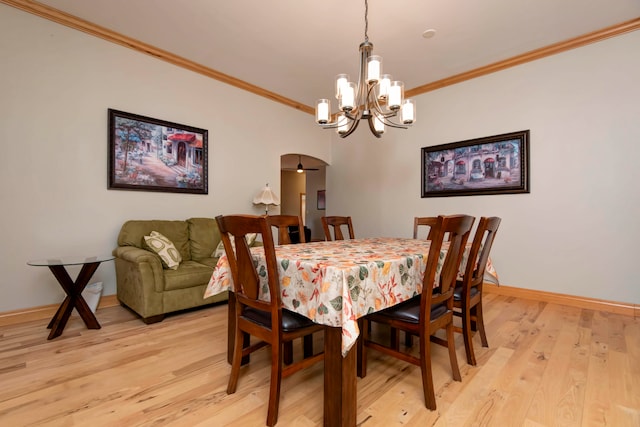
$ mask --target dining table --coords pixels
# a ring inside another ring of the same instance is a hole
[[[356,350],[354,345],[359,335],[358,319],[366,315],[395,305],[421,294],[423,278],[431,242],[427,240],[405,238],[380,237],[361,239],[313,242],[300,244],[279,245],[275,248],[280,284],[280,297],[283,308],[301,314],[315,322],[326,326],[324,340],[324,426],[355,426],[357,410],[356,375]],[[233,291],[233,283],[228,259],[224,254],[218,261],[204,294],[205,298],[226,291]],[[264,249],[259,246],[250,248],[258,269],[265,264]],[[436,286],[449,243],[444,241],[441,251],[434,286]],[[493,264],[487,263],[487,274],[493,282],[498,282]],[[269,301],[269,295],[265,277],[260,298]],[[459,271],[464,271],[470,243],[468,243]],[[228,352],[232,351],[233,334],[228,334]]]

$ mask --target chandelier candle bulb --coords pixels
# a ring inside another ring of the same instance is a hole
[[[383,74],[380,79],[378,85],[378,98],[382,100],[386,99],[388,97],[390,85],[392,77],[391,75],[387,74]]]
[[[404,86],[403,82],[399,81],[393,81],[390,85],[388,99],[388,107],[392,110],[397,110],[401,108],[403,98]]]
[[[415,104],[413,100],[409,99],[404,101],[401,111],[402,120],[404,124],[413,124],[415,121]]]
[[[379,81],[382,69],[382,57],[375,55],[370,55],[367,60],[367,83],[376,83]]]
[[[352,110],[355,106],[355,98],[356,88],[355,83],[350,82],[342,88],[342,92],[341,96],[339,100],[340,104],[340,109],[343,111],[348,111]]]
[[[338,74],[336,78],[336,99],[340,99],[341,96],[344,88],[348,85],[349,80],[349,76],[346,74]]]
[[[316,122],[320,124],[324,124],[328,123],[330,114],[330,101],[327,99],[318,99],[316,106]]]

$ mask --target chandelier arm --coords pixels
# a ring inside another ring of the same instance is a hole
[[[359,76],[355,104],[354,108],[356,111],[355,117],[359,119],[363,117],[363,112],[368,111],[368,96],[369,92],[368,85],[366,81],[366,75],[367,59],[369,56],[373,46],[367,40],[359,46],[360,57]]]
[[[380,113],[382,113],[380,106],[377,101],[376,93],[375,92],[375,88],[376,84],[370,84],[372,85],[367,85],[369,86],[367,91],[365,100],[366,104],[366,109],[369,110],[374,110]]]
[[[353,121],[352,121],[348,130],[344,134],[340,134],[338,135],[342,138],[345,138],[355,131],[359,124],[360,120],[355,120]]]
[[[367,119],[370,131],[372,132],[375,137],[380,138],[381,138],[382,134],[382,132],[377,131],[375,128],[374,123],[375,117],[376,116],[372,115]]]
[[[379,114],[377,111],[376,114],[379,120],[384,124],[393,128],[408,129],[408,125],[406,125],[402,123],[398,123],[390,119],[397,117],[397,114],[394,112],[383,114],[385,113]]]
[[[399,110],[392,110],[388,112],[384,112],[376,97],[374,95],[373,100],[375,112],[379,120],[385,124],[391,127],[403,129],[408,129],[408,125],[397,123],[390,119],[397,117]]]
[[[326,129],[333,129],[339,127],[339,126],[338,122],[329,122],[331,123],[319,124],[319,125],[321,128]]]
[[[373,92],[372,90],[373,96],[370,96],[371,100],[372,99],[371,103],[372,103],[375,109],[379,114],[380,115],[384,117],[393,117],[397,115],[397,109],[396,111],[385,108],[380,104],[377,97],[374,90]]]
[[[388,120],[389,119],[383,119],[385,120],[381,120],[384,124],[390,127],[402,129],[408,129],[408,126],[399,124],[393,122]]]
[[[325,123],[319,123],[318,125],[323,128],[328,129],[336,128],[339,127],[340,123],[338,120],[333,120],[333,121]],[[355,121],[359,120],[361,115],[359,114],[352,114],[349,112],[344,111],[344,116],[350,120],[351,121]],[[356,110],[356,113],[358,113],[358,110]]]
[[[355,121],[359,120],[361,117],[361,112],[359,108],[355,108],[351,111],[355,111],[355,115],[350,112],[345,112],[344,115],[349,119]]]

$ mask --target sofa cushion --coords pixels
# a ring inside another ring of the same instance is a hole
[[[211,218],[191,218],[187,220],[189,232],[191,256],[191,260],[199,261],[205,259],[210,258],[217,245],[221,240],[220,234],[215,219]]]
[[[219,259],[220,258],[215,258],[212,257],[208,258],[204,258],[197,261],[197,262],[207,266],[213,269],[215,268]]]
[[[165,287],[165,291],[189,288],[200,285],[206,285],[209,281],[213,272],[213,268],[197,262],[195,261],[183,261],[176,270],[164,270]]]
[[[125,222],[122,227],[118,236],[118,246],[134,246],[139,248],[146,249],[144,242],[144,236],[150,235],[152,231],[156,231],[167,237],[175,246],[184,261],[191,260],[188,223],[185,221],[163,220],[131,220]]]
[[[164,268],[168,268],[173,270],[177,269],[182,259],[180,254],[172,242],[167,237],[156,231],[152,231],[149,236],[144,236],[144,240],[147,247],[157,254],[161,259]]]

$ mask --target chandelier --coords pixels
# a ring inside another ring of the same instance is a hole
[[[385,126],[405,129],[416,121],[416,107],[414,101],[409,99],[404,100],[404,84],[400,81],[393,81],[391,75],[382,73],[382,57],[372,54],[373,44],[368,41],[368,1],[365,0],[365,21],[364,42],[359,45],[360,59],[358,82],[350,82],[348,74],[339,74],[336,78],[336,95],[339,111],[332,120],[331,113],[331,105],[329,99],[319,99],[316,104],[316,123],[322,127],[335,129],[340,137],[345,138],[354,132],[361,120],[367,120],[371,131],[379,139],[385,131]]]

